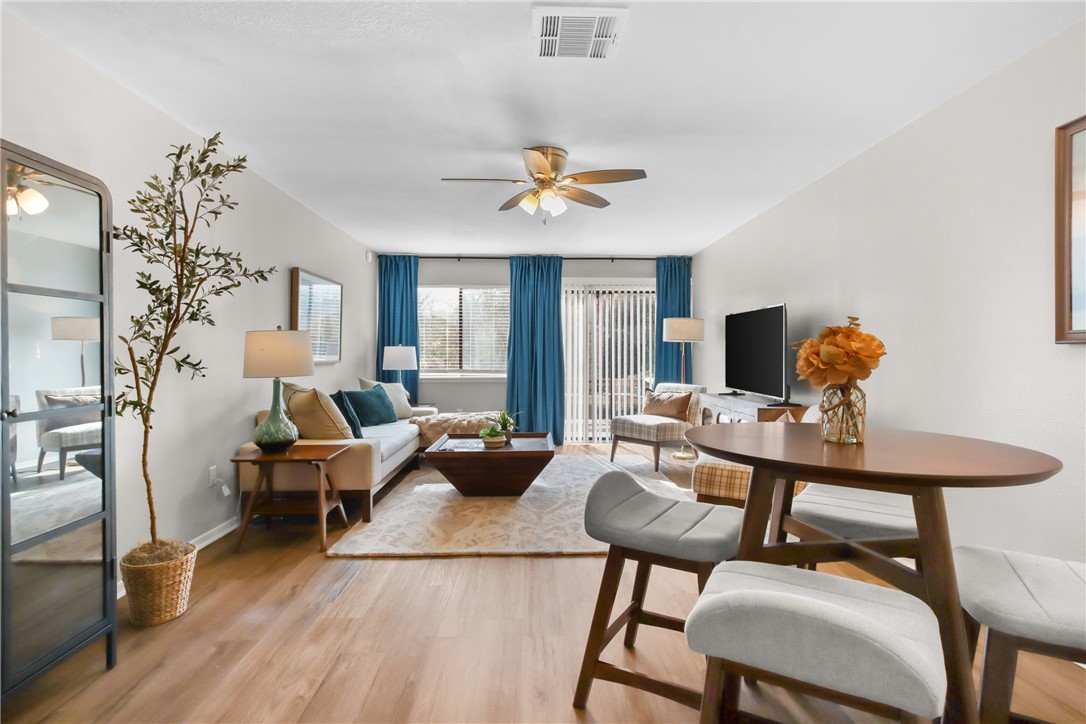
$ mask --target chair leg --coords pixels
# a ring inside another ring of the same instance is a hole
[[[741,679],[740,675],[732,673],[726,673],[724,683],[722,721],[732,724],[739,722],[739,707],[741,684]]]
[[[700,713],[700,724],[718,724],[722,719],[722,705],[724,697],[725,681],[724,663],[722,659],[707,656],[707,669]]]
[[[659,470],[660,456],[661,446],[659,442],[655,442],[654,445],[654,469],[657,473]]]
[[[591,624],[573,702],[574,708],[583,709],[586,705],[594,677],[595,671],[603,646],[603,640],[617,593],[625,561],[625,557],[620,548],[610,546],[608,553],[598,596]]]
[[[639,625],[641,612],[644,608],[644,600],[651,571],[653,564],[643,561],[638,561],[631,600],[637,607],[627,624],[624,642],[625,648],[634,648]]]
[[[39,452],[37,470],[39,474],[43,472],[43,468],[46,452],[42,447]]]
[[[67,450],[62,448],[59,452],[59,480],[63,481],[65,477],[65,473],[67,460]]]
[[[610,461],[613,462],[616,454],[618,443],[619,442],[617,438],[613,438],[610,457]]]
[[[971,662],[975,660],[980,632],[980,623],[964,610],[962,611],[966,629],[967,645]]]
[[[1013,687],[1015,678],[1018,650],[1013,638],[988,628],[987,632],[980,690],[980,720],[986,724],[1002,724],[1009,721]]]

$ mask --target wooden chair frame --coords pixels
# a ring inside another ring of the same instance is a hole
[[[700,691],[673,683],[654,679],[642,674],[601,661],[600,657],[604,649],[625,626],[624,646],[634,648],[639,625],[644,624],[679,632],[684,632],[685,620],[644,610],[643,605],[652,566],[657,565],[697,574],[699,592],[704,588],[715,563],[691,561],[613,545],[609,549],[572,706],[578,709],[585,708],[594,678],[630,686],[662,696],[694,709],[701,708],[702,696]],[[608,622],[614,605],[626,560],[638,561],[630,604],[612,622]]]

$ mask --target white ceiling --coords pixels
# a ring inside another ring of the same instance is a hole
[[[696,252],[1083,17],[1083,3],[624,3],[630,10],[616,55],[605,61],[544,60],[533,57],[530,3],[4,3],[4,7],[202,135],[221,129],[229,152],[249,155],[250,167],[356,238],[379,251],[436,254],[558,253],[568,255],[652,255]],[[577,206],[545,226],[517,209],[499,213],[496,208],[521,186],[441,183],[441,176],[524,177],[520,147],[547,144],[569,150],[569,172],[605,168],[644,168],[647,180],[589,188],[613,202],[606,210]]]

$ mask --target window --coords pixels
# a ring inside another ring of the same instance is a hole
[[[509,287],[487,288],[463,287],[420,287],[418,291],[418,315],[420,346],[420,372],[438,374],[460,373],[475,374],[506,374],[507,346],[509,322]]]
[[[638,413],[643,408],[645,380],[653,375],[656,308],[655,284],[653,280],[613,281],[595,283],[570,281],[564,285],[562,306],[563,344],[565,359],[565,442],[594,442],[610,440],[610,422],[613,417]]]

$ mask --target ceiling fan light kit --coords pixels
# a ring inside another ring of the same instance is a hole
[[[589,171],[565,175],[568,154],[564,149],[548,146],[523,148],[522,155],[530,181],[490,178],[442,178],[441,181],[461,181],[511,183],[519,185],[533,184],[534,188],[524,191],[509,199],[499,207],[499,211],[505,211],[518,206],[530,215],[534,215],[538,207],[553,216],[559,216],[567,210],[566,199],[595,208],[605,208],[610,202],[598,195],[576,187],[580,184],[613,183],[643,179],[648,176],[643,169],[620,169]]]

